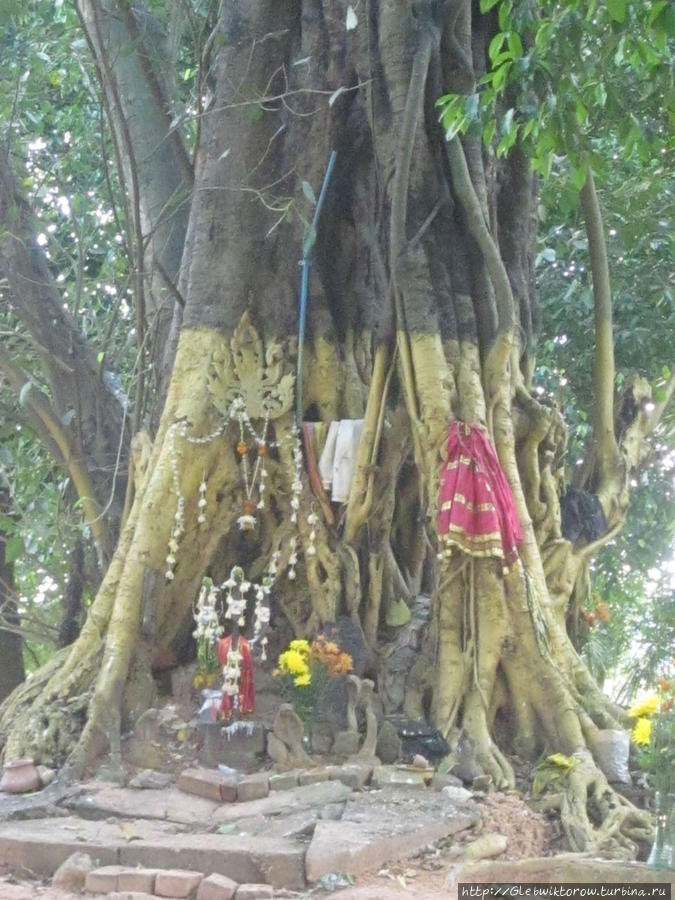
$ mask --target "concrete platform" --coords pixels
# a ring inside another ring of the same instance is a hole
[[[86,821],[72,817],[12,822],[0,826],[0,861],[13,870],[48,878],[73,852],[88,852],[97,866],[110,865],[141,866],[151,868],[177,868],[225,875],[241,883],[268,883],[278,887],[299,889],[305,886],[304,865],[304,846],[291,840],[256,835],[254,840],[245,835],[221,835],[213,833],[171,833],[168,826],[146,820],[135,820],[125,823],[128,835],[115,823]]]

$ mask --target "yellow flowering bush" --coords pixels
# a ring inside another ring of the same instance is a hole
[[[651,716],[658,711],[660,704],[659,696],[655,693],[642,700],[635,704],[629,709],[628,714],[631,718],[639,718]]]
[[[633,728],[631,736],[635,744],[639,746],[646,746],[649,744],[652,730],[652,724],[650,720],[644,716],[638,719]]]
[[[309,654],[305,655],[302,651],[289,645],[288,649],[280,654],[278,661],[278,667],[274,675],[284,675],[291,676],[294,680],[296,686],[303,686],[309,684],[311,680],[309,661]]]
[[[631,733],[631,737],[635,745],[640,749],[639,758],[640,765],[649,775],[655,789],[664,795],[669,794],[675,786],[675,713],[674,709],[675,689],[672,681],[661,677],[656,684],[656,691],[633,705],[628,711],[628,715],[635,720]]]
[[[324,634],[319,634],[310,645],[308,640],[298,639],[291,641],[286,649],[280,654],[274,675],[280,679],[283,694],[292,704],[308,729],[317,705],[322,699],[329,680],[339,678],[352,670],[353,664],[352,657],[341,649],[335,641],[328,641]]]

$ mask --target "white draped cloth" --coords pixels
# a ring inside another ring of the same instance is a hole
[[[325,444],[317,466],[324,488],[331,491],[331,501],[339,503],[347,503],[350,487],[354,472],[357,451],[363,426],[363,419],[331,421]]]

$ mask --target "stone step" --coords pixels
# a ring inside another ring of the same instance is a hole
[[[339,821],[321,820],[317,822],[305,859],[307,881],[314,882],[330,872],[338,872],[354,876],[410,856],[428,844],[471,827],[479,821],[479,814],[473,802],[461,807],[451,806],[440,793],[411,791],[409,787],[399,785],[366,794],[354,794],[347,801],[344,813]]]
[[[117,823],[84,821],[71,816],[57,819],[17,821],[0,825],[0,860],[14,871],[24,868],[44,877],[51,877],[57,868],[73,853],[78,851],[88,853],[97,866],[116,866],[191,870],[225,875],[240,883],[266,883],[274,886],[299,889],[304,887],[304,847],[295,841],[278,837],[256,836],[254,843],[244,834],[220,835],[216,833],[192,834],[170,832],[170,824],[141,820],[125,823],[126,832]]]

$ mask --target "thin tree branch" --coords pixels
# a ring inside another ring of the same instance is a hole
[[[594,367],[593,371],[595,406],[593,416],[594,438],[597,450],[598,471],[599,483],[605,481],[616,464],[619,454],[614,429],[614,395],[615,367],[612,316],[612,302],[608,261],[602,214],[592,172],[590,167],[580,195],[588,240],[594,299],[595,345]]]
[[[25,403],[40,421],[60,451],[81,503],[85,519],[90,527],[100,561],[108,560],[111,547],[111,541],[106,522],[100,515],[101,510],[97,500],[94,486],[86,466],[73,455],[70,440],[48,397],[37,386],[33,386],[25,396]],[[0,370],[5,376],[12,389],[19,395],[30,379],[17,364],[0,352]]]

